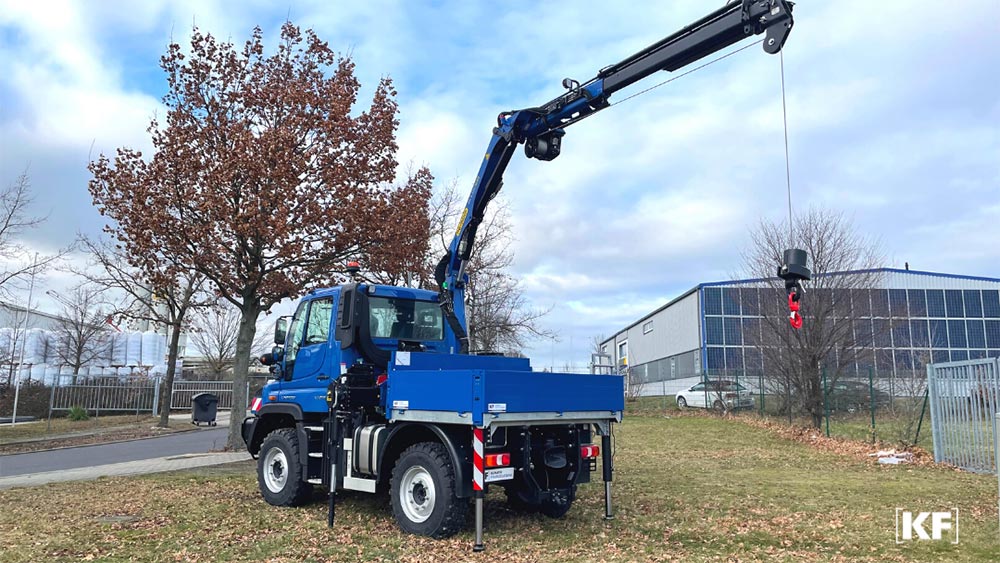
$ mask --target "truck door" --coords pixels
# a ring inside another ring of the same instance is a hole
[[[286,378],[281,387],[281,394],[284,400],[293,401],[301,405],[306,412],[322,411],[326,409],[325,396],[331,373],[328,366],[329,340],[332,310],[332,299],[328,297],[310,300],[301,304],[293,322],[291,340],[286,351]]]

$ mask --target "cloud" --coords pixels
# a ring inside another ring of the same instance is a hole
[[[0,179],[8,181],[28,165],[39,197],[36,208],[52,218],[28,242],[59,247],[79,230],[94,233],[103,223],[88,203],[86,164],[92,153],[126,145],[148,149],[145,126],[158,107],[164,84],[155,63],[169,38],[184,39],[191,23],[240,43],[253,25],[261,25],[270,45],[285,17],[315,30],[335,48],[355,57],[365,100],[381,76],[393,76],[401,103],[400,163],[428,164],[441,183],[457,180],[462,190],[473,183],[498,111],[536,105],[558,95],[563,76],[582,80],[703,15],[710,8],[693,0],[623,9],[619,4],[595,1],[548,3],[543,14],[532,2],[484,3],[340,2],[300,1],[278,7],[266,2],[153,1],[145,2],[4,2],[0,12]],[[701,281],[723,279],[736,270],[748,230],[762,217],[780,220],[787,214],[779,59],[756,47],[609,109],[569,129],[561,158],[549,163],[514,157],[503,190],[512,213],[516,273],[522,277],[529,301],[553,309],[544,322],[562,335],[559,343],[540,342],[528,353],[538,356],[537,366],[586,363],[589,336],[612,332]],[[1000,43],[1000,10],[994,0],[969,0],[928,25],[927,14],[908,3],[798,3],[795,26],[784,53],[793,203],[798,210],[818,203],[849,213],[863,231],[880,236],[890,254],[926,269],[997,277],[1000,185],[1000,105],[993,80]],[[615,101],[671,76],[665,72],[613,97]]]

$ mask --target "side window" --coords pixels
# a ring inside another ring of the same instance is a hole
[[[705,385],[704,383],[700,383],[691,388],[691,391],[704,391],[705,389]]]
[[[285,362],[290,363],[294,362],[298,350],[301,346],[305,323],[304,322],[309,302],[305,301],[300,303],[294,315],[289,328],[286,350],[285,351]]]
[[[328,298],[312,301],[308,319],[304,345],[307,346],[328,342],[330,324],[332,311],[332,300]]]

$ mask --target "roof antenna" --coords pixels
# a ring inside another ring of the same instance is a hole
[[[801,295],[803,291],[800,281],[811,280],[811,272],[807,266],[808,256],[806,250],[794,248],[794,235],[790,175],[790,166],[784,69],[783,50],[779,52],[780,59],[782,104],[783,118],[788,212],[789,248],[784,251],[783,261],[777,270],[777,275],[785,281],[785,288],[788,295],[789,317],[790,325],[795,329],[800,329],[803,324],[803,319],[799,312]]]

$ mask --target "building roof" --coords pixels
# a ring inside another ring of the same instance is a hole
[[[6,308],[19,313],[23,313],[26,311],[31,314],[49,319],[58,322],[67,320],[65,318],[58,315],[41,311],[37,309],[29,309],[23,306],[4,301],[0,301],[0,307]]]
[[[604,341],[604,343],[613,341],[617,335],[639,325],[645,321],[704,287],[714,287],[758,283],[777,280],[777,276],[770,278],[752,278],[700,283],[668,302],[621,329],[614,332],[612,336]],[[852,270],[822,274],[817,276],[833,276],[853,274],[862,274],[878,272],[885,273],[919,275],[971,281],[981,281],[1000,284],[1000,278],[996,278],[914,270],[894,268],[877,268],[873,269]]]
[[[1000,283],[1000,278],[994,278],[979,276],[974,276],[894,268],[875,268],[873,269],[851,270],[821,274],[817,274],[817,277],[829,276],[836,276],[854,274],[865,274],[878,272],[929,276],[953,279],[976,281],[982,281],[994,283]],[[770,278],[753,278],[737,280],[730,280],[701,283],[690,291],[703,287],[722,286],[740,284],[757,283],[776,280],[779,278],[772,277]]]

